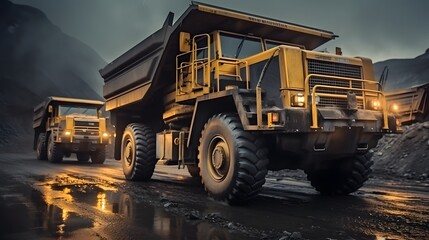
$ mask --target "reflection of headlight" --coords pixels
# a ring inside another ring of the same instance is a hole
[[[108,137],[110,135],[107,133],[103,133],[102,136],[104,137]]]

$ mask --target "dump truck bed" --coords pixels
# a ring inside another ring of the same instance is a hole
[[[396,113],[402,124],[406,125],[415,122],[422,122],[428,119],[429,115],[429,83],[421,85],[415,86],[410,88],[393,91],[386,93],[386,99],[388,106],[392,107],[395,103],[397,107]]]
[[[162,28],[147,38],[99,71],[105,82],[103,92],[106,99],[106,110],[110,111],[122,106],[139,104],[143,104],[156,94],[158,90],[175,82],[175,57],[179,52],[179,32],[187,32],[193,35],[204,33],[209,33],[215,30],[220,30],[241,33],[251,33],[256,36],[262,36],[267,39],[299,45],[311,50],[336,37],[332,32],[263,17],[195,2],[193,2],[173,26],[173,13],[169,14]],[[197,22],[202,24],[195,24]]]

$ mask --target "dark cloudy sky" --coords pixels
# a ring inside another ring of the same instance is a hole
[[[322,46],[320,50],[327,48],[332,53],[336,45],[342,47],[344,55],[354,56],[358,55],[372,58],[374,62],[391,58],[412,58],[423,53],[429,46],[429,1],[422,0],[286,0],[200,0],[203,2],[277,19],[332,31],[341,37]],[[174,11],[176,20],[189,5],[190,1],[186,0],[36,0],[11,0],[16,3],[31,5],[42,10],[54,24],[58,25],[64,32],[86,43],[98,52],[108,63],[161,27],[169,11]]]

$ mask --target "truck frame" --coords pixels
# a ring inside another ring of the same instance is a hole
[[[62,161],[64,156],[70,157],[71,153],[75,153],[79,162],[88,162],[91,158],[91,162],[95,164],[103,164],[106,158],[106,145],[110,143],[110,134],[107,132],[106,119],[102,117],[100,109],[105,103],[101,101],[50,96],[46,98],[43,102],[34,108],[33,129],[34,127],[34,141],[33,148],[37,154],[37,159],[42,160],[46,160],[57,163]]]
[[[156,163],[177,164],[179,168],[187,167],[190,174],[201,181],[209,195],[215,199],[231,203],[244,202],[256,196],[262,188],[268,170],[303,169],[314,187],[323,194],[348,194],[359,189],[368,178],[372,164],[370,150],[376,146],[383,133],[396,132],[396,119],[387,111],[384,95],[374,77],[371,59],[340,56],[339,48],[336,54],[311,51],[337,36],[331,32],[196,2],[192,2],[183,15],[173,24],[173,13],[169,14],[162,28],[100,70],[105,82],[103,89],[107,107],[116,130],[114,159],[121,160],[125,177],[129,180],[147,180],[151,178]]]

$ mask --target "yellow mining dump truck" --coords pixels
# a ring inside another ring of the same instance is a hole
[[[374,77],[371,60],[311,51],[337,36],[330,32],[200,3],[193,2],[181,17],[173,25],[173,13],[169,14],[162,28],[103,68],[99,71],[104,80],[104,96],[107,100],[106,109],[111,112],[111,119],[116,128],[115,159],[121,160],[125,177],[130,180],[147,180],[151,178],[157,160],[176,164],[181,168],[186,166],[192,176],[200,178],[210,196],[218,200],[232,202],[242,202],[254,197],[261,190],[268,170],[293,169],[304,169],[314,187],[323,194],[348,194],[359,189],[368,178],[372,162],[369,150],[376,146],[383,133],[396,132],[396,120],[386,109],[384,95]]]
[[[34,108],[33,129],[34,127],[34,141],[33,148],[37,153],[38,160],[47,160],[51,162],[61,162],[64,156],[70,157],[71,153],[75,153],[79,162],[88,162],[91,157],[91,162],[95,164],[103,164],[106,158],[106,146],[110,140],[110,135],[107,131],[106,124],[106,119],[101,117],[101,113],[100,109],[105,103],[101,101],[60,97],[48,97],[46,100]]]
[[[403,125],[407,125],[416,122],[420,122],[429,121],[429,83],[416,86],[405,89],[402,89],[391,91],[386,92],[386,98],[388,107],[390,111],[396,114],[398,119]]]

